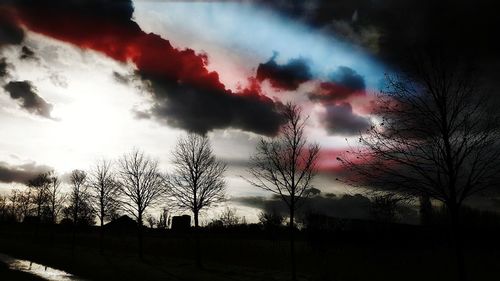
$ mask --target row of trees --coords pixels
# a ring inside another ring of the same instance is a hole
[[[104,160],[99,161],[89,171],[77,170],[72,171],[69,177],[69,192],[63,192],[61,180],[53,171],[40,174],[28,182],[25,191],[14,190],[9,198],[10,204],[7,204],[6,197],[1,197],[2,216],[10,215],[14,221],[28,220],[55,224],[61,216],[66,220],[71,220],[73,225],[86,224],[93,224],[96,216],[101,227],[101,237],[100,248],[102,253],[103,249],[104,222],[112,218],[117,217],[119,213],[126,213],[136,220],[138,227],[139,254],[142,259],[142,229],[146,220],[146,210],[162,203],[176,206],[180,209],[192,211],[194,217],[195,227],[199,228],[199,215],[202,210],[223,200],[225,195],[224,173],[226,169],[226,164],[215,158],[208,137],[194,134],[189,134],[180,138],[172,154],[173,173],[162,173],[157,160],[136,149],[124,155],[115,162]],[[160,217],[160,222],[166,226],[166,217]]]
[[[45,222],[56,223],[61,213],[67,214],[67,209],[65,202],[67,197],[61,192],[61,181],[52,170],[51,172],[41,174],[27,183],[28,188],[25,191],[13,189],[9,197],[4,196],[0,197],[0,204],[2,211],[1,215],[4,220],[20,221],[27,220],[42,220]]]

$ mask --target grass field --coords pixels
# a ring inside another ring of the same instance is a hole
[[[272,239],[262,233],[251,234],[231,233],[211,233],[203,235],[202,244],[204,269],[197,269],[193,262],[193,240],[190,234],[177,234],[170,232],[146,232],[144,242],[145,259],[142,261],[137,258],[137,240],[134,233],[124,234],[108,234],[106,238],[106,248],[104,256],[99,254],[98,232],[96,228],[88,229],[79,233],[75,250],[71,247],[71,231],[60,227],[54,230],[47,226],[40,228],[36,234],[33,227],[22,225],[2,225],[0,231],[0,252],[16,257],[30,260],[69,272],[91,280],[271,280],[289,280],[289,265],[288,261],[289,245],[285,235]],[[369,233],[345,234],[330,234],[312,238],[300,232],[297,247],[297,261],[300,280],[385,280],[454,280],[454,258],[449,248],[439,239],[432,243],[417,241],[413,238],[396,240],[382,235],[375,236]],[[495,280],[500,277],[498,266],[500,259],[498,244],[468,243],[466,250],[467,264],[470,280]]]

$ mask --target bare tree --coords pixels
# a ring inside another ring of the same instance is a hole
[[[7,219],[9,212],[8,197],[5,195],[0,194],[0,221],[4,221]]]
[[[87,173],[82,170],[73,170],[70,176],[71,188],[69,198],[70,205],[68,209],[71,213],[71,217],[73,222],[72,243],[72,252],[74,256],[76,240],[76,227],[80,224],[81,212],[88,204],[89,195],[87,191],[88,187],[87,182]]]
[[[265,229],[275,229],[281,227],[285,220],[285,217],[275,208],[269,208],[271,209],[261,211],[258,216],[259,220],[259,222],[263,225]]]
[[[19,212],[19,202],[21,198],[21,193],[19,190],[15,189],[13,189],[10,193],[9,197],[8,198],[10,202],[9,211],[10,215],[14,221],[18,222],[22,221],[21,220]]]
[[[147,214],[146,217],[146,221],[148,224],[149,228],[153,229],[153,227],[154,229],[156,225],[157,227],[158,222],[155,217],[149,214]]]
[[[81,206],[89,199],[88,186],[88,180],[87,173],[82,170],[73,170],[70,177],[71,189],[69,199],[70,203],[72,207],[72,219],[75,226],[79,223],[79,215]]]
[[[396,191],[418,197],[424,196],[443,202],[449,211],[451,229],[456,250],[458,275],[460,280],[465,280],[465,270],[460,235],[460,209],[467,198],[497,184],[500,170],[499,127],[499,119],[494,110],[487,109],[490,104],[487,97],[479,88],[475,74],[465,66],[445,60],[441,57],[425,55],[416,58],[412,71],[396,77],[388,76],[388,89],[378,100],[377,121],[368,131],[359,138],[360,148],[351,148],[351,152],[337,158],[351,171],[345,181],[373,188]]]
[[[242,218],[240,218],[237,214],[236,210],[234,208],[226,207],[219,215],[216,220],[220,222],[225,227],[238,225],[242,222]]]
[[[224,200],[225,192],[225,187],[224,174],[226,170],[226,164],[216,158],[212,150],[208,137],[191,133],[183,137],[180,137],[175,148],[172,153],[173,159],[174,171],[168,177],[169,194],[173,199],[173,204],[182,209],[192,211],[194,218],[196,237],[196,261],[198,266],[201,267],[201,257],[198,233],[200,211]]]
[[[132,152],[123,156],[119,161],[118,178],[120,185],[120,192],[123,198],[121,203],[125,211],[134,217],[137,221],[139,249],[139,257],[143,259],[143,238],[142,236],[144,216],[146,209],[153,206],[157,203],[164,193],[164,178],[159,171],[158,162],[149,157],[142,152],[134,149]]]
[[[403,203],[405,199],[403,196],[399,196],[399,194],[393,193],[383,193],[381,194],[377,194],[371,199],[370,208],[370,213],[374,220],[387,223],[391,223],[399,221],[398,212],[398,208],[400,208]]]
[[[202,209],[209,207],[224,200],[225,190],[224,172],[226,171],[226,164],[216,159],[211,148],[209,140],[206,136],[202,136],[195,134],[189,134],[179,139],[173,153],[173,159],[174,171],[168,176],[169,194],[174,198],[174,204],[181,209],[193,211],[195,227],[199,227],[199,214]]]
[[[28,182],[28,186],[32,191],[32,200],[36,207],[36,214],[38,221],[41,221],[42,209],[47,200],[48,192],[48,187],[50,183],[49,173],[41,173],[34,178]]]
[[[52,171],[48,173],[48,177],[49,183],[47,189],[47,202],[49,214],[49,219],[51,224],[56,224],[60,213],[64,206],[65,197],[62,191],[61,182],[55,173],[56,172]]]
[[[32,210],[32,198],[31,191],[30,189],[26,189],[26,190],[20,193],[20,197],[18,201],[18,208],[20,216],[20,221],[24,221],[25,217],[31,214]]]
[[[174,171],[168,178],[169,193],[173,200],[173,204],[182,209],[193,212],[196,237],[196,263],[198,267],[202,267],[201,260],[200,240],[198,232],[200,211],[224,200],[226,183],[224,180],[224,173],[226,170],[226,164],[215,157],[211,146],[207,136],[202,136],[192,133],[180,138],[172,154],[173,158]]]
[[[89,183],[91,190],[91,198],[93,205],[97,212],[96,212],[100,222],[100,253],[103,254],[104,248],[104,220],[110,218],[112,214],[116,212],[121,202],[117,200],[119,193],[119,185],[115,178],[111,167],[112,163],[110,161],[102,160],[96,163],[90,174]]]
[[[289,225],[291,238],[290,242],[291,260],[292,280],[296,280],[296,276],[294,227],[294,220],[295,212],[304,197],[308,197],[312,189],[311,182],[315,174],[315,166],[319,150],[319,145],[315,144],[307,144],[307,140],[304,134],[304,130],[307,118],[301,118],[301,110],[298,106],[289,103],[284,108],[282,113],[286,122],[282,127],[279,135],[271,139],[262,138],[257,147],[257,152],[251,159],[251,165],[249,172],[252,177],[247,179],[248,183],[277,195],[288,205],[290,222]]]

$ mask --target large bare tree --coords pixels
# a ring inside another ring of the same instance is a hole
[[[226,164],[216,158],[212,150],[208,137],[191,133],[185,136],[180,137],[175,148],[172,153],[173,171],[168,177],[169,194],[172,198],[175,205],[181,209],[188,210],[193,213],[195,226],[195,231],[198,232],[200,211],[224,200],[225,192],[225,187],[224,174],[226,170]],[[199,239],[197,234],[196,241],[196,255],[197,265],[201,267],[201,255],[199,247]]]
[[[176,146],[172,153],[173,159],[174,170],[168,177],[170,186],[169,193],[174,199],[173,203],[182,209],[189,210],[193,213],[194,219],[195,227],[199,227],[199,214],[202,209],[211,206],[224,200],[225,190],[224,172],[226,171],[226,164],[216,159],[214,155],[208,138],[197,134],[189,134],[179,139]]]
[[[84,202],[89,199],[88,188],[88,180],[87,173],[82,170],[73,170],[70,176],[71,188],[69,196],[69,200],[71,205],[72,215],[73,224],[76,226],[79,222],[79,217],[80,209]]]
[[[301,110],[299,106],[289,103],[284,106],[282,113],[286,123],[282,126],[278,136],[270,139],[262,138],[257,146],[255,155],[251,157],[251,165],[249,172],[251,177],[246,179],[252,185],[273,193],[279,196],[287,206],[289,210],[289,219],[292,280],[296,280],[296,272],[294,227],[295,212],[300,205],[303,199],[307,197],[312,189],[312,180],[315,174],[315,166],[319,151],[319,145],[315,144],[308,144],[304,131],[307,118],[301,117]]]
[[[71,189],[69,195],[69,201],[70,205],[69,210],[70,210],[73,223],[72,242],[72,253],[74,254],[75,249],[76,237],[76,229],[80,222],[80,214],[82,209],[87,206],[89,198],[88,187],[87,181],[88,181],[87,173],[82,170],[73,170],[70,175]]]
[[[338,158],[348,169],[347,181],[357,185],[362,185],[378,189],[394,191],[419,197],[433,198],[444,203],[450,214],[451,229],[456,250],[458,275],[461,281],[466,278],[460,235],[460,209],[466,199],[497,184],[500,172],[499,123],[498,115],[489,106],[488,96],[480,90],[476,75],[467,66],[448,61],[441,57],[429,55],[419,55],[415,60],[410,71],[397,76],[387,76],[388,88],[378,99],[377,122],[366,132],[360,136],[358,148],[351,148],[349,152]]]
[[[135,218],[137,222],[138,231],[139,253],[139,257],[143,259],[143,234],[144,216],[146,209],[155,205],[164,194],[164,178],[160,172],[158,166],[158,161],[154,160],[139,150],[133,150],[132,152],[124,155],[118,162],[119,166],[117,175],[120,186],[120,192],[123,199],[121,202],[123,210]]]
[[[103,254],[104,246],[104,221],[110,217],[114,213],[115,213],[120,206],[120,201],[117,199],[120,191],[118,182],[116,181],[115,176],[112,170],[112,162],[105,160],[101,160],[96,163],[94,167],[90,173],[89,182],[91,196],[91,200],[95,209],[100,222],[100,253]]]
[[[47,175],[48,176],[47,195],[47,204],[49,215],[49,220],[51,224],[57,223],[58,217],[64,206],[65,196],[62,190],[61,182],[58,177],[54,171],[50,171]]]
[[[48,189],[50,182],[49,173],[41,173],[32,179],[28,181],[28,186],[31,191],[33,204],[35,205],[35,213],[38,221],[41,221],[41,217],[44,204],[46,204],[48,193]]]

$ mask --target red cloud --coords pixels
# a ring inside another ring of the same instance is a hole
[[[359,150],[353,151],[349,150],[348,148],[343,149],[321,149],[318,157],[317,170],[323,173],[341,174],[346,172],[346,167],[342,165],[341,161],[337,158],[348,159],[356,164],[360,164],[367,163],[371,161],[369,155],[363,155],[362,158]]]
[[[58,10],[48,7],[44,10],[26,8],[17,10],[20,22],[31,30],[78,46],[85,49],[89,49],[101,52],[114,59],[123,62],[132,61],[138,69],[152,75],[157,75],[168,79],[172,79],[205,88],[225,90],[225,86],[220,81],[217,73],[208,71],[206,67],[206,55],[196,53],[191,49],[180,50],[173,47],[170,42],[153,33],[145,33],[134,21],[127,21],[117,22],[115,18],[95,17],[68,12],[62,13]]]
[[[132,62],[137,68],[137,72],[141,78],[150,81],[155,99],[155,104],[149,113],[173,126],[204,134],[213,129],[231,127],[268,135],[276,133],[282,121],[274,101],[261,93],[259,85],[252,85],[236,93],[228,90],[220,80],[218,73],[207,69],[207,54],[197,54],[193,49],[179,49],[172,46],[170,42],[156,34],[144,32],[132,19],[133,9],[131,1],[125,0],[118,1],[96,0],[83,1],[71,0],[50,1],[36,0],[25,0],[16,5],[16,15],[18,23],[33,31],[83,48],[97,51],[120,62]]]

